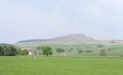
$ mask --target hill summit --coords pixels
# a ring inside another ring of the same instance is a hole
[[[37,39],[29,40],[25,40],[19,41],[19,43],[23,43],[34,42],[67,42],[72,41],[70,42],[79,41],[83,41],[94,40],[94,39],[85,35],[81,34],[69,34],[71,35],[60,36],[62,37],[57,37],[49,39]]]
[[[71,35],[62,36],[64,37],[58,37],[54,39],[56,40],[94,40],[94,39],[83,34],[69,34]]]

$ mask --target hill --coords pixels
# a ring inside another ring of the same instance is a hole
[[[107,51],[107,55],[110,56],[123,56],[123,45],[122,47],[123,41],[121,40],[96,40],[90,37],[86,36],[82,34],[69,34],[71,35],[67,35],[65,36],[59,37],[48,39],[44,39],[30,40],[26,40],[16,43],[15,45],[22,48],[37,50],[39,51],[39,49],[38,48],[42,46],[51,46],[53,49],[54,54],[57,55],[56,48],[64,48],[66,53],[67,53],[68,56],[99,56],[99,55],[101,48],[105,48]],[[89,51],[90,53],[87,52]],[[78,53],[81,52],[83,53]]]
[[[33,39],[31,40],[24,40],[17,42],[19,43],[23,43],[36,42],[41,42],[50,41],[47,39]]]
[[[93,38],[86,36],[82,34],[71,34],[69,35],[63,36],[49,39],[38,39],[28,40],[24,40],[17,42],[20,43],[34,43],[38,42],[36,43],[43,42],[48,42],[51,43],[49,42],[56,43],[54,42],[60,43],[67,42],[67,43],[71,42],[75,42],[86,41],[95,40]]]

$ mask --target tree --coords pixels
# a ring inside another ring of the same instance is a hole
[[[112,48],[110,48],[106,49],[110,52],[112,51]]]
[[[9,56],[13,56],[17,55],[17,48],[13,47],[15,46],[10,46],[9,49],[10,49]]]
[[[83,50],[78,50],[79,55],[80,54],[83,53]]]
[[[10,52],[11,51],[10,46],[3,46],[3,55],[5,56],[9,56]]]
[[[53,54],[52,49],[52,48],[48,46],[44,46],[43,48],[42,46],[43,54],[48,56]]]
[[[56,51],[58,53],[63,53],[65,50],[62,48],[57,48]]]
[[[86,50],[86,53],[92,53],[94,51],[90,50]]]
[[[99,48],[103,48],[105,46],[101,44],[100,44],[96,46]]]
[[[106,56],[106,50],[105,49],[101,49],[100,52],[100,56]]]
[[[3,51],[3,47],[1,45],[0,48],[0,56],[3,56],[4,55]]]
[[[24,49],[26,50],[21,50],[20,54],[23,55],[28,55],[29,54],[28,50]]]

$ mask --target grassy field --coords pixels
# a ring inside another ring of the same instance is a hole
[[[38,57],[35,59],[33,59],[29,56],[24,56],[8,57],[2,57],[1,55],[0,60],[0,75],[123,75],[123,58],[80,58],[64,57]]]

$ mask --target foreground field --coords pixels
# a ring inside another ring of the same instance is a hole
[[[24,57],[19,56],[15,57],[0,57],[0,75],[123,75],[123,59],[121,58],[80,58],[64,57],[37,57],[36,59],[32,59],[31,57],[26,56]]]

